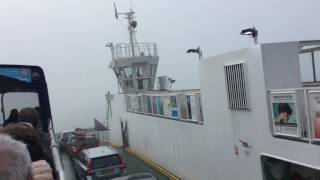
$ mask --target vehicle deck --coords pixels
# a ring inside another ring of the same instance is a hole
[[[121,149],[117,149],[118,152],[125,161],[127,166],[126,171],[126,175],[131,174],[146,172],[149,172],[159,180],[168,180],[168,178],[155,170],[147,165],[142,160],[138,159],[130,154],[125,150]],[[78,180],[78,179],[75,174],[72,163],[68,156],[64,153],[63,152],[62,157],[65,173],[66,179],[71,180]]]

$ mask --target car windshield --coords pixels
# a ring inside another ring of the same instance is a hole
[[[145,180],[143,179],[148,180],[153,180],[154,179],[152,175],[146,174],[136,174],[138,175],[134,175],[128,178],[128,180]]]
[[[82,139],[78,139],[77,142],[77,146],[93,146],[98,145],[98,141],[94,138],[80,138]]]
[[[93,168],[102,168],[112,166],[119,165],[120,163],[120,157],[119,159],[118,155],[110,155],[112,156],[107,156],[96,158],[93,159]]]
[[[64,132],[61,139],[63,140],[64,139],[68,139],[72,134],[73,136],[73,132],[66,132],[65,134]]]
[[[35,108],[39,107],[39,101],[38,94],[33,92],[9,92],[1,95],[2,102],[1,105],[3,109],[3,110],[0,117],[0,122],[1,124],[6,123],[13,123],[18,121],[19,113],[23,108]]]

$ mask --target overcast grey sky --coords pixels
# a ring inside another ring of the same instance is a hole
[[[109,50],[104,47],[106,42],[127,42],[126,23],[124,19],[118,21],[114,19],[113,0],[0,0],[0,64],[29,64],[42,66],[46,73],[55,125],[58,129],[69,129],[75,127],[84,127],[93,126],[92,118],[105,119],[106,107],[104,95],[108,90],[116,93],[117,87],[112,70],[108,69],[108,65],[111,60]],[[138,31],[137,37],[138,41],[149,41],[158,43],[160,63],[157,75],[168,75],[177,80],[174,89],[199,88],[198,71],[198,61],[196,56],[185,53],[186,49],[201,45],[205,57],[249,46],[253,44],[251,39],[239,35],[240,30],[255,25],[259,31],[259,39],[260,43],[282,41],[320,39],[320,21],[319,0],[209,0],[133,0],[133,8],[137,11]],[[124,11],[130,8],[130,0],[116,0],[118,11]]]

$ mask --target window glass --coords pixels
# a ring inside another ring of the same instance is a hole
[[[77,141],[77,146],[81,147],[84,146],[93,146],[98,145],[98,141],[94,138],[82,138]]]
[[[86,157],[84,153],[81,153],[80,156],[80,162],[84,164],[85,166],[87,164]]]
[[[187,102],[188,118],[189,119],[196,120],[197,118],[197,111],[196,107],[195,96],[193,95],[188,95],[186,96]]]
[[[152,113],[152,108],[151,97],[149,96],[147,96],[147,113]]]
[[[93,168],[100,168],[107,167],[111,166],[120,165],[120,157],[119,159],[118,155],[111,155],[113,156],[108,156],[96,158],[93,159]]]
[[[314,81],[313,75],[312,54],[310,53],[302,53],[304,54],[300,54],[299,57],[300,68],[301,78],[302,82],[310,82]]]
[[[143,80],[142,79],[138,79],[137,81],[138,85],[138,89],[143,89]]]
[[[165,116],[171,116],[171,110],[170,97],[168,96],[164,96],[162,97],[163,105],[163,112]]]
[[[126,68],[124,69],[125,75],[125,77],[128,78],[132,77],[132,75],[131,68]]]
[[[158,114],[163,115],[163,107],[162,100],[161,96],[157,96],[156,98],[157,102],[157,110]]]
[[[3,96],[3,104],[4,114],[2,113],[0,113],[0,122],[1,124],[10,117],[10,121],[14,121],[13,118],[15,116],[10,116],[12,110],[17,110],[19,113],[21,109],[26,108],[32,108],[39,107],[39,103],[38,94],[33,92],[15,92],[13,93],[5,93]],[[18,116],[15,118],[18,119]]]
[[[138,96],[137,98],[138,102],[138,109],[137,110],[138,112],[142,112],[142,96]]]
[[[184,119],[188,119],[188,111],[187,107],[186,96],[184,95],[180,95],[179,97],[179,101],[181,114],[181,118]]]
[[[172,117],[176,117],[176,119],[179,115],[178,112],[177,101],[176,96],[170,96],[170,100],[171,110],[171,115]]]
[[[320,171],[312,168],[289,162],[278,159],[272,158],[273,157],[262,156],[261,159],[263,175],[263,180],[273,180],[280,179],[287,180],[285,179],[292,180],[313,180],[320,179]]]
[[[314,57],[315,69],[316,77],[316,81],[320,81],[320,50],[318,51],[314,51]]]
[[[157,107],[156,96],[152,96],[152,106],[153,114],[157,114],[158,112],[157,111]]]

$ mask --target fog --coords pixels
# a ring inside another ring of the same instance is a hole
[[[128,42],[128,36],[126,30],[126,21],[122,17],[118,20],[114,19],[113,1],[109,0],[27,0],[0,0],[0,64],[29,64],[42,66],[46,74],[55,126],[60,130],[78,127],[88,127],[93,126],[93,117],[104,121],[106,117],[106,103],[104,95],[108,91],[117,93],[116,79],[112,70],[108,68],[111,58],[110,50],[104,47],[107,42]],[[137,40],[141,42],[147,41],[158,43],[160,60],[158,75],[167,75],[177,80],[173,87],[176,89],[199,88],[198,67],[199,60],[196,55],[184,53],[189,48],[195,48],[199,45],[202,49],[204,58],[225,52],[253,45],[252,39],[238,35],[242,29],[254,26],[259,30],[259,43],[301,40],[319,39],[320,18],[320,1],[316,0],[303,1],[299,0],[241,0],[178,0],[174,1],[164,0],[132,0],[132,5],[135,11],[138,23],[137,31]],[[119,12],[130,10],[130,4],[129,0],[116,0]]]

